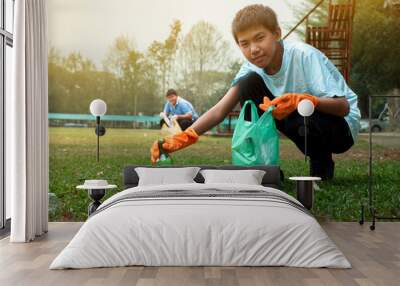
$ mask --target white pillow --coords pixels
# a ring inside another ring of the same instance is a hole
[[[200,172],[204,178],[206,183],[229,183],[244,184],[257,185],[261,185],[264,176],[266,172],[262,170],[223,170],[207,169],[205,170],[201,170]]]
[[[194,179],[201,168],[197,167],[193,167],[171,168],[154,168],[138,167],[134,169],[138,175],[139,179],[138,186],[154,185],[175,184],[191,183],[195,183]]]

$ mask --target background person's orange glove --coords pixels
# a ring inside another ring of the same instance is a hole
[[[291,114],[291,113],[297,109],[297,106],[301,100],[306,99],[310,100],[313,104],[315,108],[319,104],[319,100],[317,97],[307,94],[288,93],[278,97],[271,101],[268,97],[264,97],[264,102],[258,106],[264,111],[265,111],[271,106],[273,105],[277,107],[271,112],[276,119],[281,120],[285,118]]]
[[[196,143],[199,137],[193,128],[187,128],[186,130],[175,135],[171,137],[165,137],[162,147],[168,154],[186,147],[192,144]],[[151,154],[151,161],[154,165],[158,159],[160,155],[160,151],[158,147],[158,141],[155,141],[152,146],[150,150]]]

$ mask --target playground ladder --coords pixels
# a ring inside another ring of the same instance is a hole
[[[306,42],[322,51],[336,66],[343,75],[347,82],[349,82],[351,63],[351,52],[352,28],[354,13],[354,5],[355,0],[349,0],[343,4],[334,4],[329,0],[328,17],[328,24],[324,27],[313,27],[308,24],[308,17],[306,21]]]
[[[355,0],[351,0],[341,1],[337,4],[334,0],[329,0],[327,26],[311,26],[309,23],[309,18],[312,14],[325,0],[322,0],[315,5],[288,33],[284,38],[285,39],[305,21],[306,25],[306,42],[323,52],[336,66],[343,75],[346,81],[349,82],[351,65],[351,51],[352,29],[355,7]]]

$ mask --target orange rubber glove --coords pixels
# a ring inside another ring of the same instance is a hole
[[[173,152],[181,149],[193,144],[197,142],[199,137],[193,128],[187,128],[186,130],[175,135],[171,137],[163,138],[164,142],[162,146],[164,150],[168,153],[172,153]],[[154,165],[158,159],[160,155],[160,151],[158,147],[158,141],[155,141],[152,146],[150,150],[151,154],[151,161]]]
[[[291,114],[291,113],[297,109],[297,106],[301,100],[306,99],[310,100],[313,104],[315,108],[318,105],[319,101],[318,97],[307,94],[288,93],[278,97],[271,101],[268,97],[264,97],[263,104],[258,105],[264,112],[271,106],[273,105],[277,107],[271,112],[276,119],[281,120],[285,118]]]

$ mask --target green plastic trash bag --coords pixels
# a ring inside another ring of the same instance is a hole
[[[232,138],[232,164],[235,165],[249,166],[254,165],[279,165],[279,137],[272,114],[273,107],[270,107],[260,118],[257,112],[257,108],[251,100],[246,101],[241,110]],[[244,120],[245,111],[249,104],[251,109],[251,121]]]

